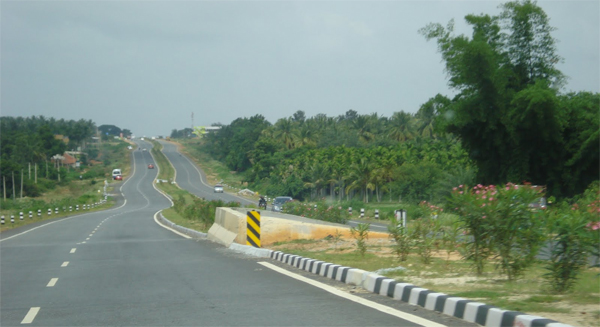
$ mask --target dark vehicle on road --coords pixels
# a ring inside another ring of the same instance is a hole
[[[273,203],[272,207],[272,211],[277,212],[281,212],[284,204],[288,202],[294,201],[293,200],[293,198],[288,196],[279,196],[281,197],[276,197]]]

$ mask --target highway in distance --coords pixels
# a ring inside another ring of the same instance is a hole
[[[0,235],[0,326],[13,326],[236,326],[465,326],[465,322],[372,294],[351,294],[349,286],[314,276],[309,276],[291,268],[281,269],[275,260],[251,257],[237,253],[209,241],[185,238],[155,222],[156,212],[171,206],[171,202],[153,187],[158,169],[147,169],[148,163],[155,163],[149,151],[132,150],[132,172],[113,192],[118,201],[114,208],[99,212],[75,214],[65,218],[48,221],[42,225],[4,232]],[[342,297],[324,286],[341,290]],[[149,144],[138,141],[141,147],[151,148]],[[181,177],[184,168],[176,166]]]

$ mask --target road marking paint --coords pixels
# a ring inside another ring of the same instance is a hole
[[[83,241],[82,243],[81,241],[81,244],[85,244],[86,242],[87,241]]]
[[[31,324],[35,318],[38,313],[40,309],[40,307],[31,307],[26,315],[22,321],[21,324]]]
[[[47,223],[30,229],[12,236],[0,239],[0,242],[6,241],[13,238],[17,237],[30,232],[46,226],[60,222],[64,222],[64,221],[91,214],[95,213],[97,212],[92,212],[94,213],[87,213],[64,218]],[[124,200],[124,203],[120,206],[116,208],[109,209],[100,211],[101,212],[108,212],[112,211],[117,210],[125,206],[128,200]]]
[[[76,252],[76,248],[72,248],[70,251],[70,253],[75,253]]]
[[[175,233],[185,238],[190,239],[191,237],[176,230],[164,225],[158,221],[157,216],[162,210],[161,210],[154,214],[154,220],[158,225]]]
[[[260,264],[268,268],[280,273],[324,290],[338,296],[363,305],[388,314],[423,326],[434,327],[447,327],[447,326],[398,310],[377,303],[345,292],[328,285],[291,272],[267,262],[257,262]]]
[[[47,287],[51,287],[55,286],[58,280],[58,278],[52,278],[48,284],[47,283]]]
[[[89,237],[85,239],[87,240],[86,241],[90,239]]]
[[[93,236],[93,233],[88,235],[91,236],[89,237]]]
[[[64,263],[60,266],[63,267],[67,267],[69,263],[69,261],[67,261],[63,262]]]

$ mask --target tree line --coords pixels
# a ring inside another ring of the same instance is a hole
[[[51,158],[56,155],[62,155],[67,150],[85,149],[89,142],[91,137],[96,134],[96,125],[90,120],[79,120],[79,121],[49,118],[42,116],[34,116],[30,117],[0,117],[1,142],[0,151],[0,173],[2,177],[1,186],[7,198],[19,196],[23,187],[23,196],[36,196],[40,194],[40,185],[35,185],[35,178],[29,178],[31,171],[37,169],[40,182],[45,187],[50,187],[48,180],[60,180],[60,167],[52,167]],[[55,135],[61,135],[68,138],[58,139]],[[21,174],[27,176],[21,183]],[[86,160],[87,156],[82,156],[83,163]]]
[[[382,197],[431,200],[443,196],[453,185],[478,183],[491,184],[528,182],[546,187],[547,194],[560,198],[582,193],[590,183],[599,179],[600,117],[600,94],[590,92],[560,93],[566,77],[555,66],[561,59],[557,54],[548,17],[534,1],[524,0],[504,3],[500,15],[467,15],[465,19],[472,27],[472,36],[453,35],[453,21],[446,26],[431,23],[419,31],[427,40],[436,40],[448,73],[450,86],[458,92],[452,99],[438,94],[423,104],[415,114],[399,111],[388,118],[375,114],[361,115],[352,109],[335,118],[321,114],[308,118],[302,110],[271,124],[261,115],[238,119],[203,138],[202,147],[215,158],[225,163],[229,169],[244,173],[249,184],[258,190],[278,195],[290,195],[300,199],[322,197],[341,198],[358,195],[365,201]]]

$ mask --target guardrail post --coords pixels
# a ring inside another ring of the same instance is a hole
[[[55,214],[58,214],[59,212],[59,211],[58,207],[55,207]]]
[[[23,212],[21,212],[23,211],[19,212],[19,218],[22,222],[23,220]]]
[[[377,209],[375,209],[375,219],[379,219],[379,210]]]
[[[37,214],[38,217],[42,216],[41,215],[41,209],[38,209]]]
[[[52,211],[49,207],[48,212],[49,217],[52,213]]]
[[[29,218],[31,219],[33,215],[32,211],[29,211]]]
[[[14,223],[14,215],[11,215],[11,223]]]
[[[0,224],[4,225],[5,223],[5,217],[3,214],[0,219]]]
[[[352,207],[348,207],[348,213],[351,217],[352,213]]]
[[[360,218],[364,218],[365,213],[365,209],[363,208],[361,208],[360,211]]]
[[[399,227],[406,227],[406,210],[402,209],[398,210],[395,210],[395,216]]]

